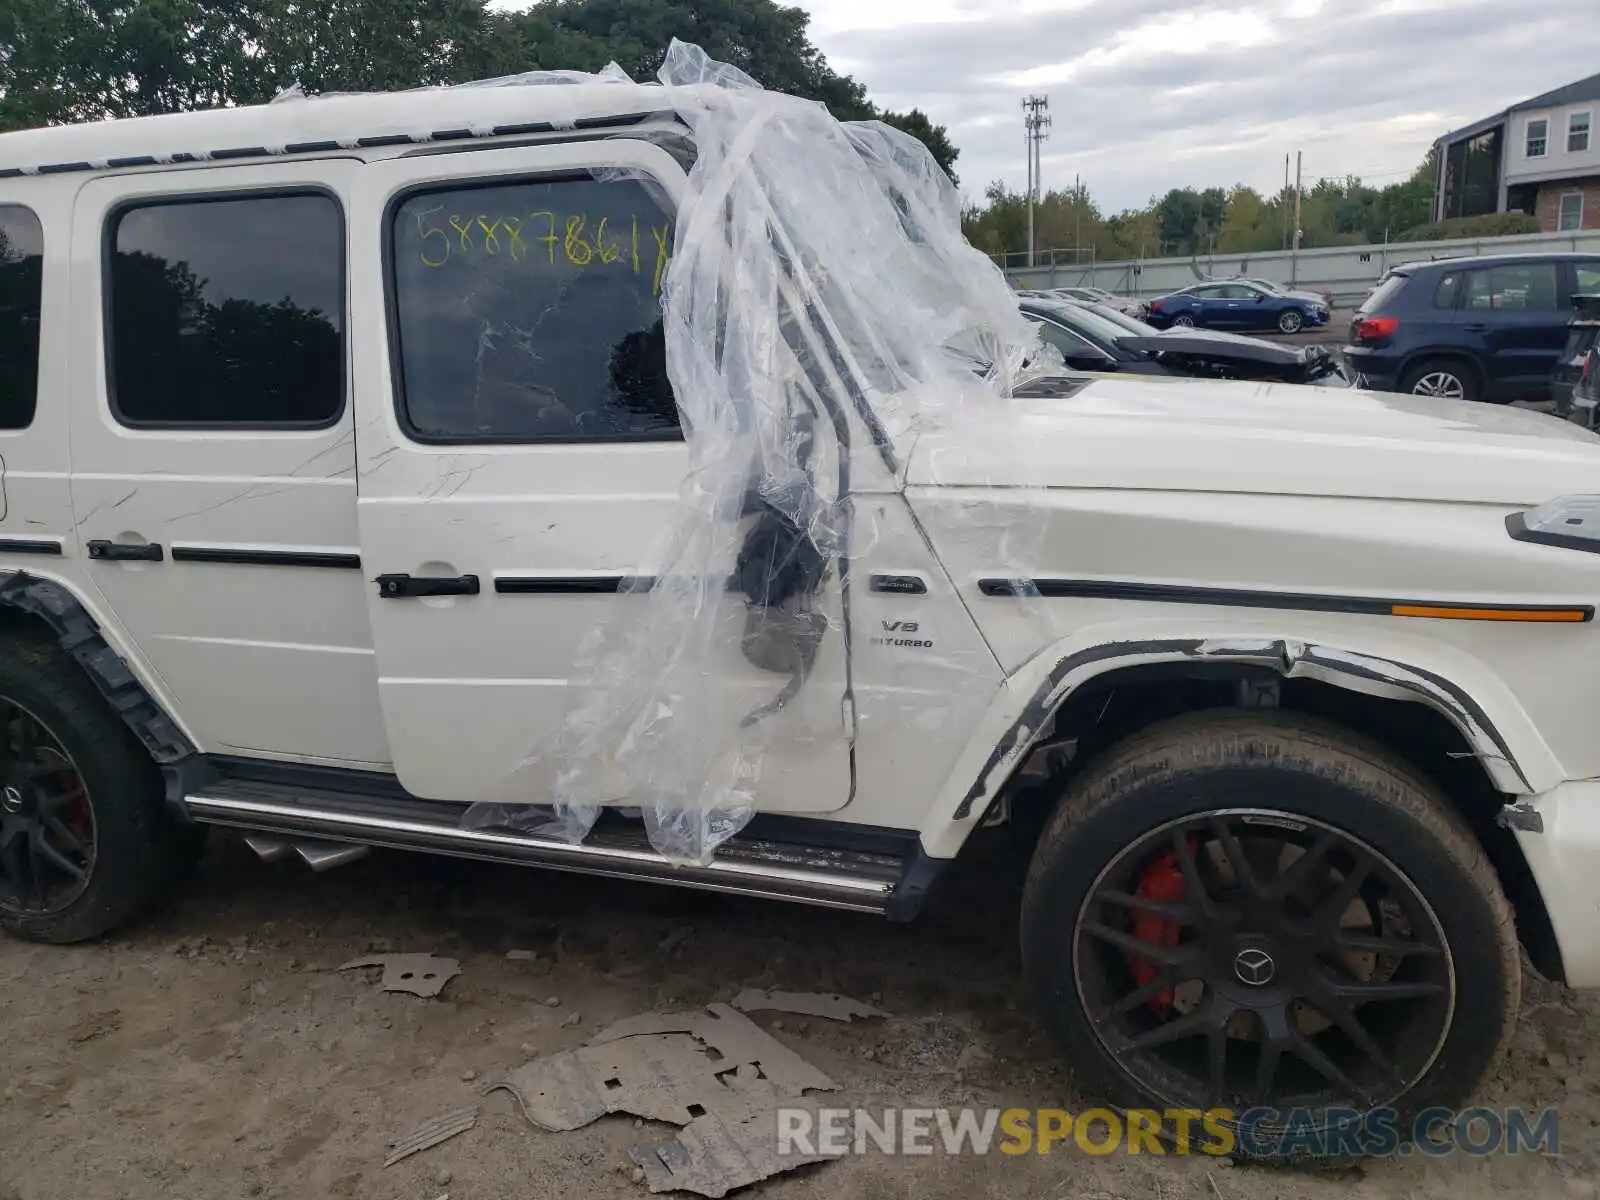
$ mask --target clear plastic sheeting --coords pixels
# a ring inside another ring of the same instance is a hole
[[[703,862],[796,779],[837,788],[816,810],[836,810],[854,794],[860,714],[853,663],[873,633],[856,619],[886,502],[895,505],[904,458],[920,429],[992,406],[998,421],[1026,361],[1046,356],[999,271],[962,238],[956,189],[919,141],[880,123],[841,124],[819,104],[764,90],[742,72],[674,41],[661,72],[666,100],[693,132],[697,156],[676,221],[675,245],[662,290],[666,362],[686,433],[689,468],[667,536],[615,606],[616,616],[582,646],[565,721],[529,747],[531,754],[560,764],[553,797],[529,797],[528,806],[478,805],[466,820],[576,840],[586,836],[605,806],[638,809],[656,851],[677,862]],[[997,516],[988,534],[998,568],[1029,561],[1032,532]],[[925,687],[909,712],[878,709],[875,720],[928,722]],[[965,665],[952,658],[938,692],[959,697]],[[969,511],[975,529],[986,522],[981,500]],[[787,811],[805,811],[804,798],[784,797]]]

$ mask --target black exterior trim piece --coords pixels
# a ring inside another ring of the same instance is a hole
[[[468,139],[474,136],[471,130],[465,127],[452,129],[433,131],[429,136],[431,141],[446,141]]]
[[[1031,594],[1047,598],[1080,598],[1347,613],[1390,616],[1395,606],[1416,606],[1447,610],[1453,609],[1516,612],[1583,612],[1585,621],[1593,620],[1595,609],[1590,605],[1558,605],[1444,602],[1431,600],[1397,599],[1244,589],[1229,589],[1105,580],[1043,579],[1026,580],[980,579],[979,592],[988,597],[1012,597]]]
[[[65,173],[84,172],[93,169],[90,163],[86,161],[41,165],[38,169],[38,173],[42,175]]]
[[[371,148],[411,144],[414,140],[410,134],[391,134],[389,135],[379,135],[357,138],[357,147]]]
[[[900,575],[872,574],[869,581],[869,590],[875,593],[910,595],[926,595],[928,590],[925,580],[913,575]]]
[[[245,147],[231,148],[214,151],[211,155],[212,161],[222,161],[270,156],[268,151],[265,147],[258,146],[254,147]]]
[[[57,635],[63,648],[72,655],[108,702],[159,764],[172,764],[195,755],[195,747],[143,687],[122,658],[106,643],[93,619],[69,591],[55,583],[19,572],[0,578],[0,607],[11,607],[42,619]]]
[[[650,590],[655,581],[653,577],[629,576],[528,577],[500,577],[495,580],[495,593],[506,595],[582,595],[645,592]]]
[[[1090,647],[1060,659],[998,742],[953,815],[954,821],[968,818],[980,800],[997,798],[1009,780],[994,781],[993,775],[1006,756],[1034,743],[1052,712],[1068,697],[1056,694],[1066,678],[1083,666],[1116,659],[1156,656],[1176,661],[1198,658],[1205,641],[1198,639],[1164,639],[1115,642]],[[1450,680],[1431,671],[1404,663],[1391,664],[1427,682],[1448,697],[1458,716],[1484,731],[1507,764],[1528,787],[1528,782],[1505,739],[1481,705],[1471,695]],[[1347,659],[1326,659],[1311,646],[1298,661],[1391,685],[1395,680]],[[1287,669],[1289,650],[1282,641],[1260,655],[1263,661],[1281,673]]]
[[[21,168],[5,168],[0,170],[0,178],[6,179],[22,177],[25,173]]]
[[[513,136],[525,134],[555,132],[556,128],[551,122],[530,122],[504,125],[494,127],[491,133],[495,136]]]
[[[1560,533],[1534,529],[1528,526],[1523,512],[1515,512],[1505,517],[1505,526],[1510,537],[1515,540],[1528,543],[1564,548],[1592,554],[1600,554],[1600,540],[1592,538],[1581,538]]]
[[[108,167],[115,168],[128,168],[152,166],[157,165],[157,159],[151,155],[138,155],[127,157],[113,158],[108,160]]]
[[[0,537],[0,554],[20,554],[63,557],[64,552],[63,543],[56,539],[37,539]]]
[[[891,894],[885,912],[886,919],[893,923],[906,923],[912,921],[922,910],[935,886],[952,860],[935,859],[927,855],[919,842],[910,858],[902,875]]]
[[[340,144],[334,140],[322,140],[310,142],[292,143],[285,146],[285,153],[289,155],[311,153],[324,153],[341,149]]]
[[[360,570],[361,565],[360,555],[335,552],[267,550],[188,546],[174,545],[171,549],[171,559],[176,562],[183,562]]]

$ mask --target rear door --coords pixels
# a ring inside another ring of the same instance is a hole
[[[1570,286],[1563,267],[1552,259],[1505,263],[1469,271],[1464,278],[1459,309],[1460,331],[1484,346],[1488,399],[1546,399],[1550,380],[1566,340]]]
[[[642,140],[600,140],[387,160],[363,168],[353,222],[359,531],[376,649],[380,696],[396,774],[415,795],[449,801],[547,803],[559,766],[549,746],[568,716],[590,633],[625,607],[650,603],[630,581],[648,575],[675,513],[688,461],[665,359],[659,296],[685,176],[672,155]],[[792,708],[829,736],[783,744],[765,763],[755,803],[763,810],[828,811],[848,803],[852,793],[852,742],[844,730],[845,650],[830,637]],[[746,694],[750,713],[774,701],[788,680],[745,662],[737,635],[707,653],[706,672]],[[840,627],[836,580],[829,617]],[[649,803],[649,796],[617,796],[617,803]]]

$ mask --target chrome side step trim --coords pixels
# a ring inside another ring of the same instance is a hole
[[[314,839],[434,853],[610,877],[671,884],[724,893],[786,900],[843,910],[882,914],[887,910],[899,876],[898,864],[882,856],[856,856],[858,869],[822,870],[797,864],[800,853],[774,854],[728,847],[731,852],[704,866],[674,864],[646,845],[616,838],[594,837],[579,845],[501,830],[477,829],[423,816],[411,817],[399,812],[358,812],[330,794],[273,794],[279,789],[221,781],[184,796],[184,806],[196,821],[276,835],[292,842]]]

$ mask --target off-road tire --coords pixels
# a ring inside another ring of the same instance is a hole
[[[1027,877],[1022,904],[1021,939],[1024,967],[1037,1003],[1085,1093],[1121,1109],[1172,1107],[1171,1099],[1152,1095],[1105,1049],[1080,1001],[1073,956],[1076,923],[1086,895],[1108,863],[1143,835],[1187,814],[1243,804],[1319,820],[1353,834],[1380,852],[1416,884],[1437,916],[1456,971],[1455,1006],[1441,1050],[1426,1073],[1392,1103],[1402,1137],[1419,1111],[1434,1106],[1454,1107],[1467,1099],[1506,1046],[1518,1011],[1521,983],[1519,948],[1511,908],[1482,847],[1432,783],[1383,748],[1331,723],[1281,711],[1217,711],[1190,715],[1154,725],[1108,751],[1069,786],[1041,834]]]
[[[41,722],[68,753],[87,790],[95,821],[96,853],[89,884],[66,908],[47,914],[25,914],[0,908],[0,929],[26,940],[64,945],[98,938],[141,913],[189,874],[203,847],[203,829],[179,825],[165,809],[160,771],[124,723],[112,711],[75,661],[51,637],[27,631],[0,631],[0,697],[15,702]]]

